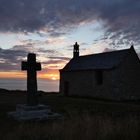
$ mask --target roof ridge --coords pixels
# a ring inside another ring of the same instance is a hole
[[[106,54],[119,52],[132,50],[130,49],[133,47],[130,47],[130,48],[118,50],[107,52],[103,52],[92,54],[82,55],[78,57],[81,57],[92,56],[95,55],[93,56],[98,55]]]

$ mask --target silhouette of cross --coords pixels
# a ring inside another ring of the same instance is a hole
[[[32,53],[29,53],[28,55],[27,62],[23,61],[22,64],[22,70],[27,70],[27,105],[32,106],[38,105],[38,101],[37,86],[37,71],[40,71],[41,69],[41,63],[36,62],[36,54]]]

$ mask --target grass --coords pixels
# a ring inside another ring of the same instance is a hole
[[[25,103],[26,97],[25,92],[17,91],[3,91],[2,89],[0,96],[0,140],[59,140],[140,140],[140,107],[139,102],[135,103],[128,102],[126,103],[102,101],[98,100],[90,99],[79,98],[65,97],[59,96],[56,94],[48,94],[42,93],[42,96],[40,98],[40,102],[46,104],[50,105],[52,109],[56,112],[63,114],[64,118],[63,120],[59,120],[40,122],[30,122],[26,123],[22,122],[17,122],[7,117],[7,112],[15,110],[16,104]]]

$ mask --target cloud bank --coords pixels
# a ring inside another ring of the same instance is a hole
[[[66,57],[55,57],[60,55],[59,52],[58,52],[54,50],[46,50],[42,48],[34,48],[30,46],[18,45],[20,46],[15,46],[10,49],[4,49],[0,48],[0,70],[3,71],[20,70],[21,66],[21,61],[26,60],[27,60],[27,55],[30,51],[31,53],[33,48],[33,52],[37,53],[37,61],[41,61],[42,65],[48,69],[54,68],[58,69],[61,67],[57,64],[64,64],[70,59]]]
[[[102,21],[106,30],[106,34],[110,39],[114,39],[118,38],[122,41],[117,43],[127,43],[127,40],[132,40],[138,43],[140,42],[140,29],[139,27],[140,19],[139,15],[140,11],[140,0],[113,0],[109,1],[103,0],[50,0],[0,0],[0,31],[3,32],[7,31],[18,32],[20,31],[25,32],[31,32],[43,30],[49,32],[50,34],[55,36],[61,34],[65,34],[66,30],[68,30],[78,25],[82,22],[89,22],[95,20]]]

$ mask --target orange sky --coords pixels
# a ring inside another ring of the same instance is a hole
[[[67,62],[66,60],[66,62],[62,62],[49,64],[45,65],[47,64],[42,64],[42,69],[41,71],[37,71],[37,77],[40,78],[51,80],[59,80],[60,78],[59,73],[59,69],[62,69],[65,65]],[[8,70],[10,71],[6,70],[8,71],[0,71],[0,78],[26,78],[27,76],[27,71],[17,70]]]
[[[26,76],[26,72],[20,71],[7,71],[5,72],[0,72],[0,77],[3,78],[26,78],[27,74]],[[59,71],[57,70],[51,70],[49,71],[45,72],[47,73],[40,71],[39,73],[38,71],[37,77],[40,78],[45,78],[51,80],[59,80]]]

